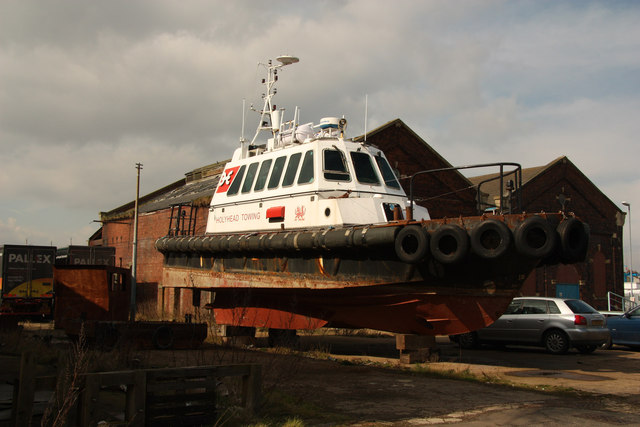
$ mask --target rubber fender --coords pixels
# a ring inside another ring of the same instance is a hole
[[[190,239],[182,237],[184,238],[179,238],[177,244],[177,249],[182,252],[185,252],[189,250],[188,243],[189,245],[189,240]]]
[[[363,235],[364,245],[367,247],[387,245],[391,245],[395,244],[397,234],[399,233],[400,227],[378,227],[367,229]]]
[[[167,238],[159,238],[155,243],[155,248],[160,252],[167,252],[168,248],[168,243]]]
[[[295,245],[296,249],[301,250],[308,250],[314,248],[314,237],[313,233],[309,232],[302,232],[297,234],[295,240]]]
[[[336,249],[350,247],[352,246],[352,241],[353,235],[352,230],[348,229],[337,229],[326,231],[325,235],[324,244],[325,247],[331,249]]]
[[[269,240],[267,242],[267,246],[269,250],[283,250],[287,247],[285,245],[286,235],[284,234],[275,234],[270,236]]]
[[[411,226],[406,226],[399,231],[396,237],[394,246],[397,257],[403,262],[413,264],[421,261],[428,255],[429,241],[429,234],[422,226],[413,225]]]
[[[189,237],[187,243],[187,247],[190,252],[195,252],[197,251],[196,247],[196,243],[197,243],[199,239],[195,237]]]
[[[444,264],[453,264],[461,262],[465,258],[469,251],[469,237],[464,229],[456,225],[450,224],[439,226],[431,235],[430,248],[433,258]]]
[[[173,331],[171,327],[167,325],[162,325],[155,329],[152,336],[152,342],[155,348],[160,349],[168,349],[172,347],[174,342],[174,336]]]
[[[217,236],[211,236],[207,241],[205,244],[205,249],[209,251],[210,252],[215,253],[220,251],[221,241],[221,237]]]
[[[202,252],[204,249],[204,245],[206,237],[196,237],[194,242],[193,245],[193,249],[197,252]]]
[[[561,255],[561,262],[568,264],[583,261],[586,257],[587,252],[589,245],[589,230],[587,225],[581,221],[575,218],[567,218],[558,225],[557,230],[560,241]]]
[[[288,250],[296,250],[295,241],[296,235],[299,233],[289,232],[285,234],[285,248]]]
[[[260,243],[262,236],[263,235],[257,236],[259,235],[251,235],[253,236],[248,236],[246,240],[246,248],[247,250],[252,252],[256,252],[261,250]]]
[[[556,231],[548,221],[539,216],[532,216],[527,218],[521,223],[517,227],[514,232],[514,241],[517,252],[524,256],[532,258],[544,258],[552,254],[556,247],[557,237]]]
[[[229,237],[228,242],[228,251],[233,252],[238,252],[242,251],[242,240],[243,236],[241,235],[233,235]]]
[[[495,259],[501,257],[508,251],[512,241],[512,235],[508,226],[501,221],[493,219],[489,219],[481,222],[471,229],[469,235],[471,248],[473,252],[482,258],[489,259]]]

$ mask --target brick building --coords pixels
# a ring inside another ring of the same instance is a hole
[[[606,307],[607,290],[622,294],[623,280],[622,247],[622,229],[624,214],[566,158],[562,157],[542,167],[525,169],[522,174],[522,208],[528,212],[557,212],[564,206],[590,224],[592,236],[587,261],[579,265],[542,267],[534,271],[527,280],[523,289],[524,295],[554,295],[560,284],[575,285],[583,299],[601,308]],[[190,171],[184,178],[141,198],[139,207],[137,275],[139,311],[160,309],[164,314],[181,312],[189,307],[193,296],[190,291],[163,287],[161,282],[163,257],[154,247],[156,239],[169,234],[202,234],[205,230],[209,204],[225,162],[221,162]],[[440,172],[423,175],[414,180],[413,191],[415,199],[429,210],[433,218],[479,214],[476,197],[477,183],[486,179],[487,175],[469,179],[459,171],[451,169],[451,165],[400,120],[396,119],[368,133],[366,142],[381,148],[401,177],[401,183],[409,195],[409,176],[421,170],[448,169]],[[107,212],[101,212],[102,228],[89,239],[91,245],[107,245],[116,247],[116,265],[130,267],[132,258],[134,201]],[[494,205],[500,193],[498,184],[482,186],[484,198],[488,206]]]

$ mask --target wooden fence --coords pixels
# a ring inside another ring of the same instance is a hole
[[[201,366],[174,368],[148,369],[82,374],[80,393],[76,408],[77,414],[74,418],[76,425],[85,426],[95,425],[99,420],[98,408],[105,404],[101,400],[101,390],[110,389],[126,390],[124,409],[124,421],[127,426],[159,426],[215,424],[218,415],[216,405],[217,387],[222,377],[241,377],[242,381],[241,403],[245,410],[252,414],[257,411],[261,398],[261,365],[247,364],[245,365]],[[33,374],[35,370],[35,359],[29,352],[22,356],[20,375],[13,401],[12,424],[18,426],[27,426],[31,424],[35,391],[40,387],[51,390],[51,384],[55,385],[55,377],[37,377]]]

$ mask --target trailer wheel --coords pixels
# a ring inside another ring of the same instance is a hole
[[[173,330],[168,326],[164,325],[159,327],[153,332],[152,341],[155,348],[163,350],[168,349],[172,347],[174,343],[174,337]]]

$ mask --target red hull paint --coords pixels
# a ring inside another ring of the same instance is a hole
[[[283,329],[315,329],[325,326],[374,329],[400,333],[431,335],[443,335],[456,334],[478,329],[491,324],[502,314],[513,297],[511,293],[503,295],[451,295],[427,293],[381,293],[367,287],[359,292],[317,291],[312,295],[301,292],[285,300],[279,292],[262,292],[256,289],[227,292],[218,288],[214,310],[217,323],[237,326],[260,327]],[[237,297],[242,294],[250,299],[238,308]]]

